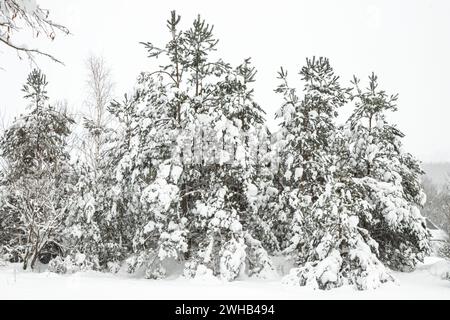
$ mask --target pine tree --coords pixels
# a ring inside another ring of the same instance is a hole
[[[38,259],[49,260],[49,255],[61,254],[61,242],[62,224],[67,211],[67,200],[71,192],[69,157],[66,148],[66,139],[70,132],[70,125],[74,122],[68,115],[48,104],[48,98],[46,89],[47,83],[45,75],[39,70],[33,70],[28,77],[27,82],[23,87],[24,97],[30,101],[28,113],[15,120],[12,126],[6,130],[0,142],[1,156],[5,159],[7,166],[2,184],[2,188],[6,195],[1,211],[3,215],[3,221],[7,221],[8,226],[9,240],[6,245],[8,251],[18,260],[22,262],[25,270],[29,265],[33,269]]]
[[[143,266],[148,277],[158,277],[164,274],[163,265],[167,259],[188,259],[186,275],[195,275],[199,269],[208,269],[214,274],[231,280],[244,270],[246,260],[252,267],[250,273],[257,273],[264,269],[260,264],[271,265],[268,257],[260,242],[252,237],[253,226],[248,226],[248,231],[241,227],[256,223],[255,213],[250,207],[245,188],[254,178],[254,161],[250,155],[251,145],[255,145],[256,127],[263,123],[262,110],[253,100],[250,85],[254,80],[255,72],[248,59],[235,69],[221,60],[211,60],[210,55],[216,48],[218,42],[213,35],[213,28],[198,16],[189,30],[179,31],[180,17],[173,11],[167,23],[172,38],[164,48],[157,48],[151,43],[144,43],[150,57],[166,58],[167,63],[155,71],[142,73],[138,80],[138,91],[143,93],[130,118],[129,143],[118,156],[115,183],[127,186],[117,201],[123,201],[123,209],[132,220],[134,231],[132,255],[128,261],[130,272]],[[230,259],[239,254],[239,259]],[[141,195],[138,201],[136,195]]]
[[[286,79],[287,74],[283,69],[279,75],[282,82],[277,91],[283,93],[285,102],[279,115],[283,117],[282,124],[283,135],[281,156],[282,188],[281,195],[282,213],[288,223],[284,227],[288,235],[288,242],[283,251],[295,260],[297,266],[284,278],[284,282],[310,286],[321,289],[328,289],[350,283],[359,289],[373,288],[391,278],[375,255],[376,245],[364,229],[358,227],[358,212],[364,209],[364,204],[353,199],[354,185],[350,177],[343,169],[341,162],[342,146],[345,140],[336,121],[338,111],[348,100],[348,89],[342,88],[327,59],[323,58],[307,60],[307,65],[299,72],[305,82],[304,95],[302,101],[297,95],[295,89],[288,87]]]
[[[286,70],[280,69],[279,78],[282,82],[275,92],[283,94],[284,102],[282,107],[277,114],[278,118],[282,118],[281,127],[281,139],[277,142],[280,153],[280,184],[282,188],[282,199],[283,209],[281,214],[291,227],[287,234],[287,239],[295,239],[289,245],[294,251],[296,246],[302,237],[293,235],[297,232],[292,229],[291,221],[302,221],[307,215],[308,207],[317,201],[318,196],[323,192],[329,172],[333,145],[333,135],[336,130],[335,119],[337,115],[337,109],[346,102],[346,94],[345,89],[341,88],[328,60],[324,58],[307,59],[307,65],[301,69],[300,75],[305,82],[305,95],[303,101],[298,97],[296,89],[288,86]],[[285,242],[284,248],[288,247]]]
[[[378,243],[380,259],[387,265],[395,270],[413,269],[418,262],[430,251],[429,236],[424,219],[420,212],[420,208],[424,205],[426,198],[421,185],[420,177],[423,173],[418,160],[403,150],[401,139],[405,136],[396,126],[389,123],[386,118],[386,113],[390,111],[397,111],[397,96],[389,96],[383,91],[378,89],[377,77],[373,74],[369,78],[369,87],[365,92],[359,88],[359,79],[354,79],[355,92],[352,97],[356,102],[355,110],[349,120],[347,130],[350,137],[348,146],[351,171],[359,187],[363,189],[362,193],[368,200],[366,213],[360,217],[362,226],[368,230],[371,237]]]

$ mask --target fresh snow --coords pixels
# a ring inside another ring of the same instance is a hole
[[[349,285],[329,290],[316,290],[306,287],[302,287],[283,285],[279,279],[266,280],[253,278],[240,278],[232,282],[223,281],[213,277],[204,277],[199,280],[188,279],[181,277],[174,277],[163,280],[148,280],[122,273],[116,274],[93,272],[81,272],[73,274],[60,275],[46,271],[22,271],[20,264],[11,264],[7,266],[0,267],[0,299],[157,299],[276,299],[424,299],[450,299],[450,281],[441,279],[442,272],[448,271],[450,266],[449,262],[439,258],[430,257],[413,272],[409,273],[392,272],[398,282],[385,284],[374,290],[358,291]]]

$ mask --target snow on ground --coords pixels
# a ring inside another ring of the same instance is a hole
[[[181,277],[173,279],[161,280],[148,280],[124,274],[115,275],[111,274],[94,272],[84,272],[68,275],[59,275],[45,271],[41,272],[22,271],[18,264],[0,267],[0,299],[195,299],[275,299],[425,299],[450,299],[450,281],[441,279],[440,276],[445,268],[449,271],[450,263],[441,259],[430,257],[412,273],[394,273],[399,283],[386,284],[376,290],[364,291],[357,291],[351,287],[347,286],[328,291],[314,290],[304,287],[292,287],[281,284],[279,279],[272,280],[247,279],[242,281],[224,282],[217,279],[202,280],[189,280]]]

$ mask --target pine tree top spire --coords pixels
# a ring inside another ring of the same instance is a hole
[[[384,90],[378,90],[378,78],[373,71],[369,78],[369,85],[365,92],[360,88],[360,81],[355,75],[351,82],[354,86],[356,92],[350,96],[352,100],[357,99],[355,112],[349,120],[353,123],[362,118],[366,117],[371,119],[378,114],[380,115],[386,111],[397,111],[397,107],[396,103],[398,99],[398,94],[392,95],[389,96]]]
[[[46,88],[48,84],[45,74],[41,70],[37,69],[33,69],[31,73],[28,75],[26,84],[23,86],[22,90],[25,94],[24,98],[29,99],[33,102],[30,105],[31,108],[38,109],[42,108],[44,103],[49,99]]]
[[[176,14],[176,11],[174,10],[172,11],[171,12],[171,16],[170,20],[167,20],[167,26],[172,33],[175,34],[177,29],[177,25],[178,25],[181,19],[181,16]]]

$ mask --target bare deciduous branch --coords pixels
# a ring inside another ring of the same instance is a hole
[[[63,64],[60,60],[50,54],[37,49],[30,49],[23,45],[16,44],[12,39],[13,35],[20,32],[24,28],[32,31],[33,35],[37,37],[43,33],[46,37],[52,40],[55,38],[56,32],[61,32],[65,34],[70,34],[69,30],[64,26],[56,23],[49,19],[49,11],[40,7],[33,1],[25,3],[21,0],[2,0],[0,3],[0,42],[4,44],[8,47],[15,50],[20,58],[20,53],[25,53],[30,60],[35,64],[35,55],[43,56],[51,59],[52,61]]]

